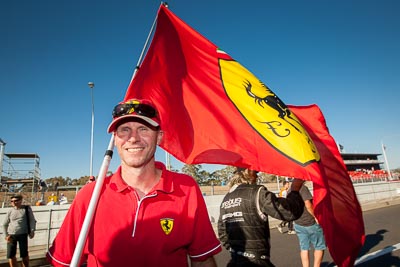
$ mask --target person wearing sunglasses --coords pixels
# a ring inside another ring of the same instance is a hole
[[[36,226],[36,221],[30,206],[22,205],[22,195],[13,195],[11,198],[11,204],[12,208],[8,210],[3,222],[3,231],[7,245],[7,257],[9,261],[9,265],[12,267],[17,266],[17,260],[16,256],[17,250],[17,245],[19,246],[20,254],[21,259],[22,257],[22,263],[24,267],[29,267],[28,242],[28,236],[33,239]]]
[[[117,105],[113,111],[113,119],[107,130],[115,136],[115,143],[121,162],[119,167],[113,175],[106,177],[82,254],[81,263],[86,262],[87,266],[144,266],[148,267],[169,266],[190,266],[201,266],[216,267],[214,256],[222,250],[221,245],[212,227],[202,193],[195,180],[189,176],[167,170],[163,163],[155,161],[155,152],[163,137],[162,124],[158,113],[153,104],[147,100],[132,99]],[[84,186],[78,193],[47,255],[49,262],[54,266],[68,266],[71,261],[78,237],[96,181]]]

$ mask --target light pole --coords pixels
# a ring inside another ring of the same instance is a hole
[[[3,167],[3,163],[4,155],[5,147],[6,143],[0,138],[0,178],[2,175]]]
[[[6,142],[4,142],[0,137],[0,177],[2,177],[3,173],[3,164],[4,154]],[[6,198],[5,199],[7,190],[4,191],[4,196],[3,201],[1,207],[4,208],[5,202],[4,202]],[[6,187],[2,187],[2,189],[4,188]]]
[[[386,147],[383,143],[383,141],[381,142],[383,154],[384,156],[385,164],[388,174],[389,180],[393,180],[392,179],[391,173],[388,161],[386,154]]]
[[[94,84],[93,82],[89,82],[88,85],[91,91],[91,104],[92,108],[91,115],[91,139],[90,158],[90,171],[89,178],[90,180],[94,179],[93,174],[93,148],[94,130],[94,103],[93,92]]]
[[[170,155],[167,151],[165,151],[166,153],[166,168],[167,170],[171,170]]]
[[[386,154],[386,151],[388,139],[392,139],[395,137],[399,137],[400,135],[400,134],[392,134],[388,135],[385,135],[385,136],[381,138],[381,144],[384,158],[385,162],[386,169],[388,172],[389,179],[392,180],[393,178],[393,176],[391,174],[389,165],[388,158]],[[392,149],[394,144],[395,145],[398,150],[398,141],[397,143],[398,138],[395,138],[396,142],[394,143],[392,141]],[[384,145],[384,140],[386,140],[386,145]]]

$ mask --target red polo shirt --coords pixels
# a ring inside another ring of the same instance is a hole
[[[195,180],[189,176],[168,171],[162,163],[156,161],[156,167],[162,170],[162,175],[160,180],[148,194],[140,200],[134,189],[130,188],[122,179],[120,175],[120,169],[113,175],[105,179],[97,207],[82,255],[82,262],[87,260],[89,267],[96,266],[108,266],[112,267],[121,266],[188,266],[187,255],[193,260],[202,260],[221,251],[221,246],[212,228],[202,194]],[[55,266],[68,266],[71,261],[79,234],[94,187],[95,182],[84,186],[78,193],[67,214],[60,229],[47,254],[48,261]]]

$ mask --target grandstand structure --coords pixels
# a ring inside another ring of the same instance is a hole
[[[0,139],[0,166],[1,188],[2,195],[3,193],[3,206],[9,195],[17,193],[30,193],[31,198],[35,197],[35,193],[39,191],[41,181],[40,160],[39,154],[33,153],[5,153],[5,142]],[[33,202],[34,198],[30,200]]]
[[[341,153],[341,155],[346,166],[348,171],[359,171],[364,169],[365,170],[381,170],[381,165],[385,162],[383,162],[377,158],[382,154],[370,153]]]
[[[388,180],[389,176],[386,170],[383,170],[381,166],[385,163],[378,158],[382,154],[374,153],[345,153],[341,152],[342,158],[346,166],[348,172],[353,182],[360,182],[370,180]]]

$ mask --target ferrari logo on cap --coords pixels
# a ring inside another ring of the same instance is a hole
[[[281,100],[271,90],[249,71],[237,62],[233,60],[227,60],[220,58],[219,62],[222,81],[226,94],[244,118],[259,135],[278,151],[282,154],[300,164],[305,165],[320,160],[320,156],[311,138],[299,120]]]
[[[170,234],[173,228],[174,223],[174,219],[168,218],[162,218],[164,219],[160,219],[160,221],[161,227],[165,234],[168,235]]]

